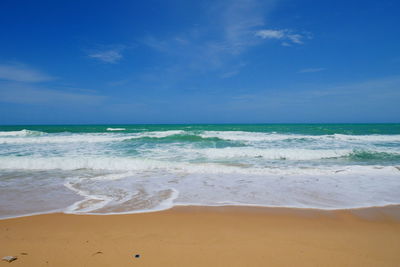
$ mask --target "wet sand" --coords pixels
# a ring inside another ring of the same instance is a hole
[[[392,207],[336,211],[326,211],[295,209],[239,207],[182,207],[160,212],[123,215],[110,215],[106,216],[86,215],[49,214],[10,219],[0,220],[0,257],[11,255],[19,258],[11,264],[1,260],[0,266],[93,266],[281,266],[400,266],[400,209],[397,205]],[[133,257],[138,254],[138,258]]]

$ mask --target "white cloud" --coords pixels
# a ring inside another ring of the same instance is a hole
[[[285,36],[286,35],[285,30],[271,30],[267,29],[265,30],[260,30],[255,33],[255,35],[262,38],[263,39],[283,39]]]
[[[326,70],[326,68],[306,68],[305,69],[301,69],[301,70],[297,72],[299,73],[311,73],[318,72]]]
[[[287,38],[294,43],[299,44],[303,44],[302,38],[303,40],[304,38],[305,37],[299,34],[287,34]]]
[[[112,49],[110,50],[100,51],[89,54],[88,56],[95,59],[102,61],[106,63],[116,63],[121,60],[123,56],[122,57],[121,49]]]
[[[281,40],[283,46],[290,46],[293,44],[302,44],[304,43],[303,39],[309,39],[311,38],[310,34],[305,34],[293,33],[293,31],[286,29],[275,30],[271,29],[262,29],[264,30],[259,30],[255,32],[255,36],[259,37],[262,39],[270,39]]]
[[[21,64],[0,64],[0,80],[14,81],[21,82],[41,82],[48,81],[54,79],[54,77],[52,77],[42,72],[26,66]]]

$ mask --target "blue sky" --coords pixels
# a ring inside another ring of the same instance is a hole
[[[232,0],[194,1],[184,0],[150,1],[26,1],[2,0],[0,11],[0,124],[148,123],[268,123],[291,122],[297,123],[320,122],[400,122],[400,1],[284,0]]]

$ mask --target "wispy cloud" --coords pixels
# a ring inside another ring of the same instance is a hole
[[[221,77],[222,78],[229,78],[234,76],[238,74],[239,72],[239,70],[232,70],[234,71],[230,71],[222,74]]]
[[[400,85],[400,76],[393,76],[383,78],[362,81],[339,85],[315,85],[307,85],[307,88],[303,88],[299,85],[296,86],[297,90],[269,90],[243,94],[234,95],[230,104],[231,108],[250,111],[265,112],[280,112],[290,114],[289,109],[299,115],[303,114],[305,118],[312,116],[319,116],[323,117],[325,111],[327,118],[341,109],[345,109],[361,116],[377,116],[376,109],[391,111],[386,114],[397,114],[400,109],[398,104],[400,100],[400,92],[398,89]],[[313,111],[318,110],[320,114],[313,113]],[[343,121],[349,121],[343,116]],[[345,112],[342,116],[346,115]]]
[[[272,11],[277,1],[273,0],[268,1],[252,0],[220,0],[209,6],[203,6],[204,10],[199,10],[204,16],[209,23],[204,23],[193,26],[185,31],[172,34],[166,37],[159,37],[151,35],[141,39],[141,43],[158,52],[173,59],[167,66],[160,66],[157,77],[162,77],[164,86],[167,80],[181,80],[191,75],[195,75],[213,72],[220,78],[227,78],[239,74],[242,67],[238,68],[231,67],[240,65],[243,60],[240,56],[252,47],[262,44],[262,40],[253,34],[258,29],[264,27],[264,20],[268,13]]]
[[[0,64],[0,103],[29,104],[35,104],[53,106],[64,106],[73,105],[77,106],[94,105],[101,102],[105,97],[97,94],[96,91],[65,87],[55,86],[53,82],[51,85],[42,83],[43,82],[54,80],[55,78],[38,70],[21,63],[15,63],[11,64]]]
[[[12,81],[21,82],[43,82],[47,81],[52,80],[55,78],[31,67],[29,67],[23,64],[0,64],[0,80]]]
[[[264,16],[269,10],[273,8],[274,1],[241,0],[236,0],[232,1],[222,1],[222,3],[219,10],[215,10],[217,19],[213,19],[218,22],[219,20],[223,38],[221,41],[227,51],[233,54],[239,54],[244,51],[249,47],[255,45],[255,41],[252,35],[252,33],[255,29],[264,25]]]
[[[263,39],[283,39],[285,36],[285,31],[283,30],[273,30],[267,29],[265,30],[260,30],[255,33],[255,35],[262,38]]]
[[[88,57],[93,58],[101,61],[107,63],[116,63],[120,61],[123,57],[122,52],[123,48],[122,47],[118,47],[118,48],[111,49],[98,51],[90,53],[89,53]]]
[[[311,39],[311,35],[308,33],[304,34],[296,33],[291,30],[287,29],[273,30],[275,29],[262,29],[264,30],[259,30],[255,32],[255,36],[256,36],[262,39],[273,39],[282,41],[281,45],[286,46],[290,46],[294,44],[304,44],[304,40],[307,39]]]
[[[325,68],[304,68],[306,69],[302,69],[297,72],[299,73],[312,73],[324,71],[327,69]]]
[[[245,67],[247,64],[243,62],[235,65],[231,65],[228,69],[227,67],[226,72],[223,73],[219,76],[224,79],[226,78],[230,78],[239,74],[241,69]]]
[[[203,6],[204,10],[200,10],[208,22],[195,25],[185,31],[174,33],[164,37],[149,35],[141,39],[140,43],[172,59],[161,61],[170,63],[158,66],[157,74],[151,70],[153,76],[159,77],[164,86],[195,75],[200,75],[212,73],[223,79],[240,74],[242,68],[231,67],[239,65],[244,61],[243,55],[252,48],[263,44],[265,39],[276,39],[286,46],[291,46],[297,44],[303,44],[305,40],[311,37],[306,33],[298,33],[291,30],[277,30],[267,29],[265,20],[274,9],[278,1],[274,0],[265,1],[259,0],[220,0],[209,6]]]
[[[0,85],[1,88],[0,93],[0,102],[22,104],[35,104],[55,106],[77,105],[82,106],[100,104],[105,98],[104,96],[98,95],[94,92],[91,93],[87,90],[79,90],[71,88],[53,89],[16,82],[2,82]]]
[[[387,98],[392,100],[396,99],[400,101],[400,92],[398,89],[400,86],[400,76],[390,76],[385,78],[375,79],[371,79],[363,81],[346,84],[324,88],[319,89],[309,90],[310,95],[322,97],[327,96],[341,96],[346,97],[352,94],[359,99],[368,98],[368,97],[378,99]]]

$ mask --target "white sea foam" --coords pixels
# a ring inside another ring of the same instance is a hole
[[[108,142],[122,141],[138,137],[134,136],[111,136],[105,135],[83,134],[77,135],[58,135],[37,137],[11,138],[0,138],[0,144],[32,144],[55,143],[63,144],[68,143],[78,143],[83,142],[87,143]]]
[[[205,173],[187,173],[180,175],[164,172],[152,173],[151,178],[133,173],[125,173],[126,177],[119,177],[115,180],[105,179],[73,179],[67,186],[86,198],[76,203],[66,210],[72,213],[130,213],[163,209],[178,205],[207,205],[211,206],[232,205],[245,205],[279,207],[315,208],[328,209],[352,208],[385,205],[399,203],[400,199],[398,192],[400,185],[398,171],[388,167],[378,167],[352,166],[333,172],[323,172],[319,170],[314,173],[296,170],[292,172],[272,173],[260,175],[246,175],[235,173],[228,174],[221,172],[210,176]],[[160,192],[172,190],[173,194],[161,197]],[[132,205],[132,199],[136,199],[137,206]]]
[[[125,128],[108,128],[105,130],[110,131],[123,131],[127,129]]]
[[[178,197],[179,193],[178,191],[172,188],[168,188],[160,189],[160,186],[154,186],[138,185],[138,188],[129,190],[124,190],[120,188],[107,186],[108,190],[100,190],[96,192],[93,188],[87,188],[85,181],[78,178],[68,180],[64,185],[84,198],[83,200],[78,201],[66,208],[65,213],[82,214],[115,214],[134,213],[149,212],[163,210],[173,207],[174,205],[173,201]],[[146,203],[145,205],[141,204],[133,208],[131,204],[133,198],[138,198],[139,203]],[[160,192],[165,192],[170,191],[169,196],[165,197],[158,196]],[[103,181],[109,179],[98,179],[95,181]],[[89,183],[93,183],[93,179],[91,179]]]
[[[45,134],[45,133],[39,131],[35,131],[23,129],[24,130],[16,131],[0,131],[0,136],[6,137],[23,136],[39,136]]]
[[[67,188],[68,188],[84,198],[84,199],[76,202],[70,206],[66,208],[66,213],[78,213],[78,212],[82,213],[87,212],[98,209],[103,207],[112,201],[114,199],[110,196],[98,195],[93,195],[95,194],[89,192],[82,189],[78,189],[74,186],[72,182],[68,182],[64,184]]]
[[[302,138],[301,136],[297,136],[284,134],[274,134],[255,132],[233,131],[205,131],[199,135],[204,138],[216,137],[222,139],[234,141],[272,141],[283,140],[291,138]]]
[[[321,175],[338,172],[353,172],[359,170],[370,171],[374,170],[374,166],[356,167],[358,166],[330,166],[314,168],[310,167],[295,167],[285,166],[284,168],[270,167],[254,167],[243,164],[237,164],[199,163],[177,162],[172,162],[156,160],[110,157],[85,157],[80,157],[69,158],[61,157],[2,157],[0,164],[0,169],[5,170],[79,170],[83,169],[92,170],[117,171],[134,171],[138,172],[155,171],[166,171],[172,173],[203,173],[216,174],[223,173],[227,174],[232,173],[254,175],[279,175],[294,174],[298,173],[312,175]],[[400,172],[394,167],[385,167],[385,169],[400,175]]]
[[[400,142],[400,135],[377,135],[379,134],[373,135],[350,135],[338,134],[334,134],[333,137],[338,140],[353,141],[359,141],[366,142],[364,141],[373,142]]]
[[[293,139],[299,139],[322,140],[331,141],[335,140],[348,141],[358,141],[381,142],[400,142],[400,135],[347,135],[343,134],[321,135],[313,135],[291,134],[266,133],[256,132],[232,131],[205,131],[199,135],[206,138],[209,137],[216,137],[222,139],[236,141],[277,141]]]
[[[174,135],[185,134],[185,131],[181,130],[169,130],[167,131],[157,131],[141,133],[141,136],[139,137],[148,137],[161,138]]]
[[[4,138],[0,137],[0,144],[30,144],[53,143],[94,143],[115,142],[127,140],[132,139],[136,139],[145,137],[160,138],[184,133],[185,131],[173,130],[171,131],[160,131],[137,133],[125,134],[109,133],[91,134],[87,133],[83,134],[57,134],[42,136],[32,137],[28,135],[27,137],[19,137],[19,135],[13,135],[18,137],[11,138],[5,137]]]
[[[317,150],[307,149],[289,149],[280,148],[282,149],[273,148],[267,149],[248,147],[228,147],[219,149],[215,148],[201,149],[197,149],[185,150],[189,153],[193,153],[202,155],[210,159],[221,159],[244,158],[261,158],[269,160],[312,160],[334,158],[346,156],[350,155],[354,151],[350,149],[321,149]]]
[[[169,163],[157,161],[110,158],[73,159],[57,158],[29,159],[23,157],[17,160],[11,158],[0,161],[0,169],[15,168],[34,171],[38,168],[47,170],[46,175],[51,177],[53,169],[63,169],[73,177],[67,179],[64,185],[84,199],[60,209],[67,213],[106,214],[134,213],[167,209],[176,205],[207,205],[211,206],[230,205],[245,205],[283,207],[334,209],[376,206],[400,203],[400,173],[397,168],[390,166],[330,166],[311,168],[288,166],[281,168],[258,168],[212,164]],[[41,190],[52,190],[38,178]],[[105,171],[104,175],[98,175],[98,171]],[[5,205],[7,200],[2,200]],[[13,190],[9,186],[7,190]]]
[[[90,143],[103,142],[115,142],[146,137],[157,138],[162,138],[174,135],[195,135],[195,133],[181,130],[157,131],[151,131],[135,133],[111,133],[126,130],[123,128],[106,128],[110,133],[81,133],[77,134],[71,133],[63,133],[47,134],[42,132],[26,130],[16,131],[4,131],[0,132],[0,144],[20,144],[61,143],[84,142]],[[400,142],[400,135],[346,135],[342,134],[324,135],[310,135],[288,134],[233,131],[205,131],[197,134],[204,138],[211,138],[216,137],[224,140],[250,142],[270,142],[288,140],[298,140],[302,139],[329,142],[335,141],[355,143],[376,142]]]

